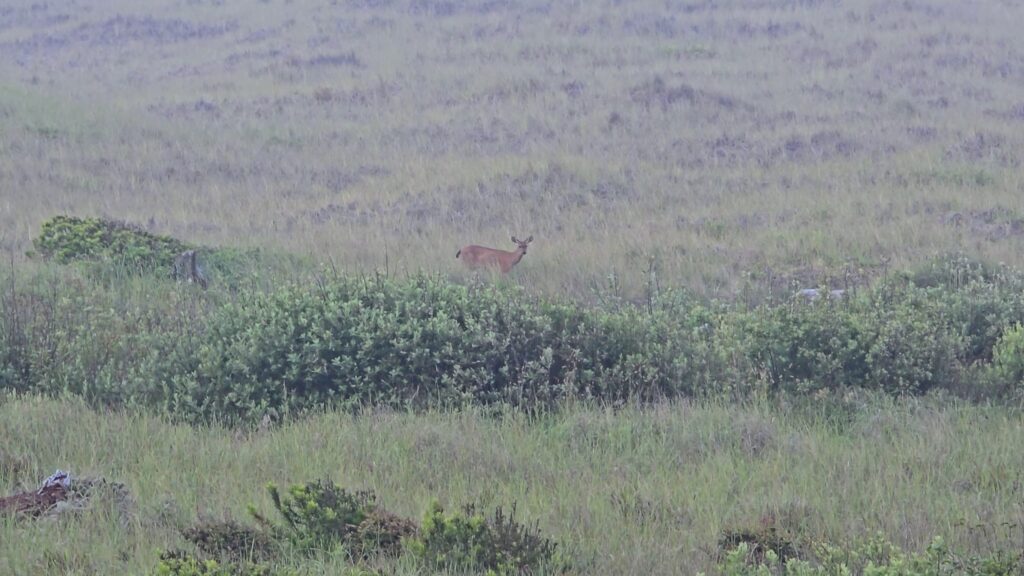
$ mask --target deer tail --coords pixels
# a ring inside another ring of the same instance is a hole
[[[458,250],[455,256],[457,259],[459,258],[461,253],[461,250],[462,249]]]

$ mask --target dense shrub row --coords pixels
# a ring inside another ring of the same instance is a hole
[[[290,411],[339,402],[398,405],[481,404],[545,405],[570,395],[608,400],[643,399],[694,392],[701,368],[691,362],[698,341],[704,339],[690,319],[662,310],[650,315],[635,309],[609,313],[568,304],[537,301],[518,290],[454,285],[438,279],[422,276],[403,281],[343,279],[315,289],[294,287],[267,294],[251,294],[218,310],[211,318],[197,354],[193,378],[179,389],[174,410],[191,414],[257,416],[270,409]]]
[[[1024,376],[1024,277],[1011,271],[986,269],[954,259],[913,275],[896,275],[841,300],[808,303],[795,300],[751,309],[697,301],[677,293],[660,294],[651,307],[596,308],[532,297],[520,289],[483,284],[459,285],[431,275],[399,279],[348,277],[270,290],[254,288],[199,292],[160,278],[128,278],[116,283],[58,268],[4,291],[0,301],[0,388],[81,394],[97,404],[142,404],[189,419],[219,418],[256,420],[328,405],[371,403],[404,406],[464,404],[543,406],[571,397],[617,402],[683,395],[743,395],[758,391],[803,392],[854,387],[915,394],[941,389],[973,398],[1015,394]]]

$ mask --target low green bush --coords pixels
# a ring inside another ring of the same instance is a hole
[[[792,537],[772,524],[743,529],[728,529],[723,531],[718,542],[719,550],[729,553],[742,547],[744,560],[752,564],[764,564],[769,558],[780,563],[785,564],[789,559],[798,557],[798,551]]]
[[[37,254],[61,263],[83,260],[111,260],[142,268],[159,268],[169,270],[176,256],[193,247],[172,237],[156,235],[128,223],[96,218],[82,218],[67,216],[57,216],[43,223],[40,235],[32,241]]]
[[[531,298],[521,289],[455,285],[434,277],[419,276],[406,280],[344,278],[315,288],[291,287],[268,294],[250,294],[214,312],[207,325],[193,381],[175,391],[176,412],[236,419],[257,419],[267,412],[286,413],[335,404],[381,404],[399,406],[502,404],[531,407],[550,405],[568,396],[609,400],[645,399],[694,393],[707,351],[703,336],[692,327],[688,316],[674,316],[667,310],[649,314],[633,309],[609,312]]]
[[[799,302],[727,314],[727,321],[739,324],[732,331],[732,341],[721,345],[737,347],[739,356],[749,362],[750,377],[764,380],[771,389],[797,393],[824,389],[863,388],[898,394],[919,394],[938,389],[961,391],[977,383],[965,381],[971,367],[991,361],[993,347],[1006,327],[1024,319],[1024,309],[1015,278],[1012,283],[971,281],[955,290],[946,286],[924,287],[890,278],[874,287],[839,301]]]
[[[161,553],[157,566],[151,572],[151,576],[295,576],[295,571],[275,569],[263,564],[222,562],[211,559],[201,559],[185,551],[175,550]]]
[[[718,566],[720,576],[828,576],[860,574],[866,576],[1013,576],[1021,573],[1021,556],[1000,551],[986,556],[963,556],[953,553],[940,538],[936,537],[923,553],[907,553],[880,535],[856,546],[847,547],[818,542],[814,559],[784,559],[771,549],[762,555],[752,554],[753,549],[748,542],[742,542],[726,554]]]
[[[515,521],[514,513],[506,515],[501,508],[496,509],[492,517],[486,517],[471,506],[466,506],[461,513],[446,514],[443,508],[435,501],[425,515],[418,538],[409,542],[410,550],[429,566],[438,569],[450,568],[474,570],[496,575],[529,574],[545,569],[557,571],[560,560],[556,553],[556,544],[541,535],[536,527],[530,528]]]
[[[357,546],[353,541],[358,533],[358,528],[373,513],[375,496],[369,492],[352,493],[327,481],[319,481],[301,485],[292,486],[284,497],[273,483],[268,488],[274,507],[284,521],[284,525],[275,525],[254,510],[250,511],[260,522],[285,539],[296,549],[304,551],[325,551],[339,545],[351,548]]]
[[[356,566],[364,566],[368,560],[380,557],[396,557],[406,550],[432,569],[479,570],[498,575],[534,573],[542,569],[562,570],[567,564],[556,553],[557,544],[541,535],[538,527],[525,525],[515,519],[515,509],[508,515],[499,506],[491,516],[484,516],[471,505],[464,507],[462,513],[448,514],[436,503],[432,504],[420,526],[377,505],[374,493],[367,491],[350,492],[328,480],[292,485],[284,495],[274,484],[267,487],[281,524],[272,521],[251,506],[249,511],[261,528],[250,528],[233,521],[199,523],[183,532],[185,538],[196,546],[201,556],[182,551],[165,552],[154,574],[182,576],[219,576],[223,574],[265,575],[278,574],[265,565],[266,561],[298,554],[304,556],[329,554],[338,549],[345,550]]]
[[[1005,331],[996,344],[993,351],[993,368],[998,375],[1007,382],[1016,383],[1024,382],[1024,326],[1016,324]]]
[[[250,512],[273,536],[274,540],[287,543],[290,548],[305,554],[328,551],[338,547],[344,548],[353,558],[359,560],[379,555],[393,556],[398,554],[403,540],[415,535],[417,530],[414,523],[389,512],[377,505],[374,493],[366,491],[350,492],[328,480],[292,486],[284,496],[276,486],[269,485],[268,490],[275,509],[284,524],[276,524],[251,507]]]
[[[270,535],[264,531],[242,525],[232,519],[223,521],[205,521],[185,529],[182,533],[183,537],[203,553],[214,558],[231,562],[263,561],[278,555],[279,547]]]
[[[92,277],[108,284],[115,283],[124,278],[148,274],[163,278],[173,276],[175,259],[187,250],[197,250],[200,273],[212,283],[226,287],[229,291],[238,287],[269,286],[275,277],[294,275],[296,271],[310,269],[308,260],[295,256],[258,249],[201,247],[169,236],[153,234],[129,223],[98,218],[81,218],[66,216],[57,216],[45,222],[38,237],[33,240],[34,248],[32,254],[60,264],[76,263]]]

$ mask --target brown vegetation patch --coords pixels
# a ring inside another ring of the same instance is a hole
[[[957,142],[946,149],[944,156],[946,160],[968,162],[990,162],[1004,166],[1017,166],[1020,162],[1013,150],[1015,147],[1001,134],[978,131],[964,136]]]
[[[204,553],[220,559],[226,559],[233,562],[246,561],[261,561],[273,557],[277,551],[277,545],[267,533],[248,526],[244,526],[233,520],[229,519],[222,521],[204,520],[182,532],[183,537]]]
[[[747,544],[747,562],[752,565],[759,565],[765,562],[769,551],[774,552],[777,556],[780,563],[784,565],[788,559],[798,557],[799,553],[797,546],[790,535],[778,527],[773,514],[763,517],[757,526],[749,528],[725,529],[722,533],[718,541],[719,554],[723,554],[734,549],[741,544]]]
[[[345,67],[364,68],[366,64],[352,51],[329,54],[322,54],[306,59],[293,58],[289,59],[289,63],[293,66],[310,68],[319,67]]]
[[[739,109],[750,109],[748,105],[731,96],[693,87],[687,83],[669,84],[660,76],[655,76],[652,80],[639,84],[630,90],[630,97],[634,102],[643,106],[648,111],[653,107],[659,107],[662,111],[666,111],[678,104],[693,106],[700,106],[709,110],[733,111]]]
[[[122,526],[127,526],[134,515],[135,507],[134,498],[123,484],[116,482],[110,482],[102,478],[73,478],[59,471],[44,482],[38,490],[20,492],[0,499],[0,515],[34,518],[59,515],[64,513],[84,510],[94,498],[106,498],[112,501]]]
[[[11,47],[25,51],[46,50],[58,50],[79,45],[95,47],[113,47],[135,42],[159,45],[209,39],[220,37],[237,29],[237,22],[229,21],[216,24],[198,24],[179,19],[117,15],[102,22],[83,24],[66,32],[39,33],[25,40],[16,42]]]
[[[984,210],[951,211],[943,215],[941,220],[944,225],[965,230],[975,236],[984,238],[989,241],[997,241],[1024,235],[1024,219],[1015,212],[1005,208],[997,207]]]
[[[818,132],[807,138],[800,135],[792,136],[774,150],[768,157],[781,157],[790,162],[807,161],[820,161],[838,157],[849,158],[862,149],[862,145],[856,141],[846,137],[840,132],[836,130]]]
[[[386,556],[398,556],[402,550],[402,540],[416,535],[418,531],[416,523],[411,520],[388,511],[380,507],[375,507],[356,529],[356,539],[360,544],[362,549],[357,551],[365,556],[378,554]]]
[[[19,493],[6,497],[0,498],[0,514],[32,517],[32,518],[40,516],[56,507],[58,503],[66,501],[68,497],[68,490],[62,485],[56,484],[33,491],[28,491]]]
[[[66,12],[51,12],[49,3],[33,3],[29,6],[18,7],[14,6],[0,6],[0,31],[18,27],[38,29],[53,26],[67,22],[71,19],[71,14]]]
[[[453,0],[411,0],[408,5],[408,13],[416,15],[438,17],[444,18],[460,14],[490,15],[510,11],[519,7],[518,3],[513,0],[486,0],[482,2],[465,2]]]

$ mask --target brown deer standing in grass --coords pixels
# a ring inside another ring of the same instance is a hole
[[[507,251],[494,249],[476,245],[465,246],[456,253],[456,258],[461,258],[465,265],[471,268],[487,267],[492,268],[499,268],[503,274],[507,274],[523,257],[527,252],[527,246],[533,239],[532,235],[523,242],[513,236],[511,240],[518,245],[514,251]]]

